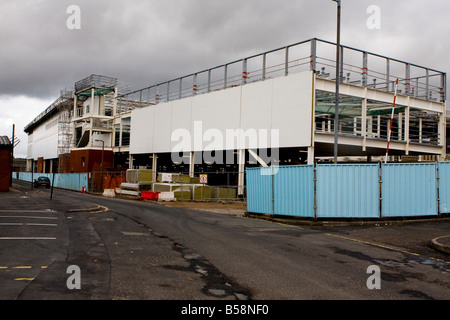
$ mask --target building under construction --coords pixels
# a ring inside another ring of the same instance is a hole
[[[73,103],[73,92],[64,90],[56,100],[23,129],[28,134],[27,165],[27,171],[42,172],[57,172],[64,169],[68,162],[68,156],[72,146],[71,142],[73,133],[72,113]]]
[[[395,85],[398,78],[397,100],[390,137],[389,161],[421,161],[446,159],[446,73],[431,68],[341,45],[341,73],[336,75],[335,44],[318,38],[305,41],[241,59],[131,92],[119,93],[116,78],[93,75],[76,83],[74,92],[66,92],[45,111],[24,129],[29,135],[29,170],[33,162],[36,171],[89,172],[117,168],[153,169],[154,175],[158,172],[180,172],[193,176],[201,172],[228,173],[219,177],[212,174],[210,182],[223,183],[225,179],[235,182],[243,193],[245,167],[254,166],[304,164],[332,161],[335,129],[338,133],[339,161],[377,162],[385,156],[393,105]],[[334,128],[335,108],[335,84],[337,76],[340,81],[338,126]]]

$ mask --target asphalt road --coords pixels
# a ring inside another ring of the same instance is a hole
[[[450,234],[450,221],[395,225],[323,227],[294,226],[253,219],[128,200],[109,199],[92,195],[56,190],[50,202],[48,190],[29,190],[29,185],[21,182],[15,185],[15,191],[0,196],[0,299],[137,299],[141,300],[252,299],[256,300],[367,299],[387,300],[400,299],[433,299],[446,300],[450,298],[450,257],[429,248],[428,241],[438,236]],[[67,289],[67,267],[77,265],[81,272],[81,289]],[[367,272],[370,266],[378,267],[381,276],[379,289],[368,289],[368,278],[372,284],[375,274]],[[87,212],[82,210],[102,206],[100,210]]]

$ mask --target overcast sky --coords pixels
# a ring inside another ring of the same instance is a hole
[[[16,123],[16,133],[21,141],[15,152],[18,157],[26,157],[27,136],[22,129],[56,99],[62,89],[72,90],[75,82],[92,74],[100,74],[119,78],[121,84],[137,89],[259,53],[315,37],[336,42],[336,3],[330,0],[132,0],[125,1],[109,0],[84,1],[80,0],[0,0],[0,135],[11,136],[12,124]],[[342,44],[447,72],[450,65],[449,19],[450,1],[446,0],[342,0]],[[367,28],[367,20],[372,16],[366,11],[373,4],[380,8],[380,29]],[[74,16],[66,10],[71,4],[80,7],[80,29],[69,29],[66,22]]]

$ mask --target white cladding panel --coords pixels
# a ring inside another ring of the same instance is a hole
[[[36,160],[41,157],[45,159],[53,159],[58,158],[58,154],[57,150],[58,144],[58,114],[57,114],[33,130],[33,134],[29,139],[31,138],[31,143],[29,140],[29,149],[28,156]]]
[[[151,153],[154,151],[148,151],[153,149],[154,134],[155,113],[156,107],[149,107],[147,108],[139,109],[135,109],[132,113],[131,119],[130,142],[130,148],[133,148],[134,150],[133,154]],[[135,141],[133,144],[131,141]]]
[[[217,150],[246,148],[287,147],[306,147],[311,145],[312,105],[313,88],[312,84],[313,76],[312,72],[305,72],[272,79],[186,98],[141,109],[133,110],[131,117],[131,129],[130,154],[173,152],[175,147],[183,146],[183,151]],[[275,140],[271,141],[271,130],[277,130],[279,135],[274,135]],[[239,130],[243,133],[239,140],[238,136]]]
[[[273,86],[272,124],[272,129],[280,129],[280,147],[303,146],[311,146],[311,138],[313,118],[312,109],[312,98],[313,94],[312,83],[312,74],[308,72],[295,74],[290,77],[283,77],[274,79]]]
[[[153,129],[153,150],[152,152],[159,153],[166,152],[170,149],[171,133],[172,133],[171,126],[172,113],[171,102],[155,106],[154,117],[153,121],[152,118],[145,118],[142,120],[149,122],[146,126],[147,130],[145,131],[141,131],[142,136],[145,138],[147,137],[146,131]],[[149,125],[153,122],[153,127],[152,129]],[[133,131],[133,123],[130,130]]]

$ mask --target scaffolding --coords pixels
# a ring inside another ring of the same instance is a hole
[[[79,95],[87,92],[89,96],[92,88],[96,90],[95,95],[104,95],[108,92],[114,91],[117,86],[118,80],[117,78],[107,77],[108,76],[96,75],[94,74],[75,83],[75,94]]]

